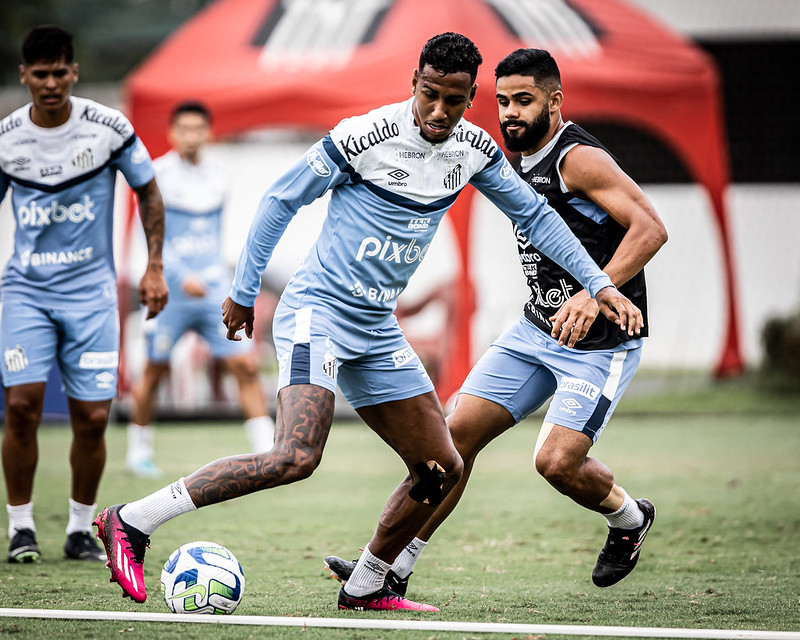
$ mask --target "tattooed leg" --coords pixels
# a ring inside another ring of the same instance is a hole
[[[278,393],[275,446],[269,452],[228,457],[214,461],[184,479],[192,501],[198,508],[273,487],[287,484],[309,477],[319,464],[332,422],[335,396],[331,391],[317,385],[304,384],[285,387]]]

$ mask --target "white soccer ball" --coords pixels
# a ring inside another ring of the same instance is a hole
[[[245,580],[241,565],[233,554],[226,548],[214,542],[198,541],[185,544],[172,553],[162,569],[161,578],[161,586],[165,601],[170,610],[175,613],[230,614],[235,610],[241,601],[244,592]]]

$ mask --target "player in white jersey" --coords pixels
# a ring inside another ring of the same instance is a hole
[[[463,464],[446,427],[443,412],[424,367],[404,337],[393,314],[397,297],[424,256],[441,218],[469,182],[485,194],[551,256],[577,276],[604,312],[633,335],[641,325],[641,313],[594,263],[557,214],[518,177],[488,133],[461,118],[475,97],[477,69],[482,60],[476,46],[462,35],[445,32],[426,42],[412,80],[412,98],[341,122],[267,191],[261,202],[238,264],[230,296],[222,305],[229,339],[240,340],[239,329],[251,338],[260,277],[284,229],[300,207],[331,191],[330,203],[321,234],[280,298],[273,329],[280,368],[275,448],[270,453],[221,459],[136,502],[106,508],[95,521],[110,558],[112,576],[135,601],[146,599],[142,565],[148,536],[168,519],[197,508],[308,477],[319,464],[332,421],[336,384],[364,421],[402,458],[410,473],[390,499],[349,583],[339,593],[340,609],[437,609],[405,599],[384,588],[384,577],[392,562],[460,477]]]
[[[139,297],[153,317],[165,305],[168,293],[161,266],[164,212],[148,152],[122,113],[97,103],[70,96],[79,69],[73,61],[72,35],[55,26],[40,26],[29,31],[22,45],[21,82],[29,88],[32,101],[0,121],[0,199],[10,186],[15,223],[14,252],[4,270],[0,287],[0,344],[5,402],[5,427],[2,440],[2,459],[8,502],[9,562],[32,562],[40,560],[33,515],[32,490],[38,455],[36,435],[43,408],[45,382],[55,361],[59,368],[68,400],[73,439],[69,455],[72,472],[70,507],[64,551],[68,558],[105,561],[105,554],[90,534],[96,496],[106,457],[104,437],[112,398],[116,395],[119,340],[117,295],[112,246],[114,187],[119,170],[137,194],[148,244],[148,265],[139,287]]]
[[[169,303],[157,317],[145,322],[147,358],[142,376],[132,387],[131,420],[127,432],[126,468],[137,476],[155,477],[161,473],[154,461],[153,430],[150,426],[159,382],[169,370],[171,353],[176,343],[185,332],[191,330],[202,337],[214,358],[221,362],[237,381],[240,401],[245,418],[245,428],[252,451],[266,451],[273,446],[274,425],[267,411],[267,402],[260,384],[254,343],[227,341],[225,327],[220,321],[220,302],[226,297],[230,284],[230,272],[224,261],[222,242],[222,214],[230,182],[223,169],[206,158],[201,151],[211,137],[212,115],[205,105],[194,100],[177,104],[171,115],[169,133],[172,150],[154,161],[156,176],[166,209],[166,224],[164,246],[164,270],[171,295]]]
[[[386,580],[391,589],[405,596],[409,576],[432,535],[457,505],[479,452],[489,443],[552,398],[533,452],[536,469],[557,490],[585,508],[605,516],[609,533],[592,572],[593,583],[604,588],[623,580],[636,566],[643,542],[655,518],[655,508],[648,499],[632,500],[603,462],[588,456],[636,371],[647,326],[646,321],[639,336],[631,336],[602,316],[576,325],[582,309],[596,305],[575,280],[544,255],[539,244],[515,228],[520,261],[532,292],[521,317],[492,344],[470,373],[460,391],[454,411],[446,418],[456,447],[464,459],[465,470],[458,484],[393,564]],[[510,151],[522,153],[519,174],[557,210],[590,254],[646,316],[646,289],[643,267],[667,240],[667,233],[655,209],[640,188],[627,176],[599,141],[578,126],[561,118],[562,94],[559,68],[549,52],[539,49],[520,49],[511,53],[496,66],[496,94],[504,142]],[[337,578],[346,583],[355,563],[332,555],[325,560]],[[561,320],[565,329],[556,338],[552,333],[553,323]],[[556,295],[557,291],[576,292],[570,296]]]

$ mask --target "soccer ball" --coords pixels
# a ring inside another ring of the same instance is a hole
[[[161,572],[161,586],[165,601],[170,610],[175,613],[231,614],[240,603],[244,592],[245,580],[241,566],[235,556],[226,548],[213,542],[199,541],[184,544],[170,555]]]

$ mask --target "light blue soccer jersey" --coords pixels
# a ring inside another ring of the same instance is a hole
[[[237,266],[230,297],[239,304],[252,307],[259,290],[261,276],[282,233],[299,208],[332,190],[328,213],[318,239],[285,290],[281,300],[296,310],[312,302],[322,304],[363,327],[379,327],[394,310],[397,298],[424,257],[440,221],[465,186],[470,183],[497,205],[542,251],[571,271],[592,295],[612,283],[588,255],[557,213],[516,174],[493,139],[484,130],[462,119],[445,142],[433,144],[423,139],[413,119],[411,99],[342,121],[267,191],[262,199]]]
[[[218,307],[227,294],[230,284],[230,273],[224,263],[222,247],[222,212],[228,189],[228,179],[221,168],[202,158],[196,165],[182,159],[176,151],[171,151],[154,161],[157,180],[166,209],[166,219],[163,258],[165,275],[170,293],[170,304],[197,300],[186,295],[181,285],[187,275],[192,274],[202,280],[208,289],[204,299],[213,299]]]
[[[12,186],[12,203],[16,224],[13,254],[3,272],[0,296],[3,302],[28,302],[55,309],[101,309],[116,304],[117,296],[112,242],[114,191],[117,171],[121,171],[132,188],[144,185],[153,178],[153,167],[147,150],[135,134],[129,121],[119,111],[86,99],[71,97],[72,109],[69,120],[59,127],[41,128],[30,120],[30,104],[19,109],[0,121],[0,200]]]

